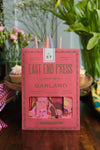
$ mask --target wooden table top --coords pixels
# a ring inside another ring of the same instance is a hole
[[[8,87],[12,89],[17,91],[21,91],[21,83],[13,83],[10,78],[8,74],[6,77],[5,75],[4,81]],[[88,74],[86,74],[85,78],[85,82],[81,83],[80,81],[80,90],[82,90],[86,88],[87,88],[92,84],[93,80],[92,76]]]
[[[88,104],[88,99],[86,98],[83,99],[80,104],[81,109],[80,110],[80,122],[81,126],[80,131],[22,131],[21,128],[21,97],[20,94],[17,98],[17,100],[13,102],[13,101],[6,105],[6,106],[2,112],[0,112],[0,117],[4,122],[8,124],[8,127],[0,132],[0,150],[100,150],[100,115],[99,115],[94,111],[85,103],[84,102],[85,100]]]

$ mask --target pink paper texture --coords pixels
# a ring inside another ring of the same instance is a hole
[[[41,49],[37,48],[39,49],[22,49],[22,129],[27,130],[79,130],[80,128],[80,94],[79,96],[80,90],[80,84],[79,80],[80,70],[80,50],[78,49]]]
[[[36,116],[36,104],[37,98],[35,97],[29,97],[29,117],[31,117],[35,118]]]
[[[57,117],[62,115],[63,107],[63,98],[57,97],[51,97],[49,101],[48,112],[48,116],[52,118],[59,118]]]
[[[48,117],[47,112],[48,102],[48,98],[44,97],[38,97],[40,98],[36,98],[38,99],[36,105],[36,110],[37,110],[36,114],[37,118],[47,118]]]
[[[72,106],[73,108],[72,103],[72,98],[70,97],[64,97],[64,110],[63,117],[72,117]]]
[[[5,124],[0,118],[0,132],[3,128],[7,128],[7,124]]]
[[[57,110],[56,109],[53,104],[51,100],[51,98],[49,99],[48,110],[48,117],[51,118],[57,118],[58,116]]]

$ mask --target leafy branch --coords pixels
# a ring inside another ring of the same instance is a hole
[[[57,10],[54,9],[44,8],[43,9],[48,11],[50,12],[65,22],[63,23],[69,25],[69,29],[65,30],[68,31],[73,31],[79,35],[81,35],[88,36],[89,38],[87,45],[87,49],[89,50],[95,47],[98,43],[100,39],[100,6],[100,0],[79,0],[76,4],[74,0],[60,0],[58,4],[58,0],[54,0],[55,3],[53,7],[54,8],[55,5],[57,5]]]

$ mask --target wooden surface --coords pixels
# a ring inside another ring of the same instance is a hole
[[[21,83],[15,83],[11,82],[11,80],[9,76],[9,75],[5,77],[4,80],[4,81],[8,87],[12,89],[17,91],[21,91]]]
[[[4,79],[4,81],[8,87],[14,90],[21,91],[21,85],[22,84],[18,83],[19,84],[11,82],[10,77],[7,75]],[[84,89],[88,87],[92,84],[93,80],[93,78],[88,74],[86,74],[85,81],[84,83],[80,84],[80,90]]]
[[[91,75],[87,74],[86,74],[85,78],[85,82],[81,83],[80,84],[80,90],[87,88],[90,86],[91,86],[91,85],[93,81],[93,79]]]
[[[80,103],[81,108],[80,112],[81,122],[80,120],[81,127],[80,131],[22,131],[21,128],[21,96],[19,95],[15,101],[8,104],[6,106],[2,112],[0,112],[0,117],[4,122],[8,124],[8,127],[0,132],[0,150],[100,150],[100,115],[98,114],[94,111],[92,111],[91,102],[90,104],[89,96],[87,97],[82,98],[81,105]],[[86,105],[89,104],[91,105]]]

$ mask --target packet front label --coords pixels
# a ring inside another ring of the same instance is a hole
[[[41,127],[45,127],[45,125],[43,124],[38,124],[38,122],[42,119],[38,120],[36,118],[34,124],[32,124],[32,118],[28,118],[28,115],[29,97],[71,97],[73,100],[73,114],[71,120],[74,120],[76,124],[76,117],[78,121],[77,125],[78,124],[79,124],[79,86],[80,86],[79,81],[79,76],[80,64],[79,60],[80,56],[79,53],[79,49],[49,49],[51,48],[47,49],[43,48],[45,49],[22,49],[22,125],[23,129],[31,129],[31,127],[35,127],[35,123],[36,124]],[[62,126],[60,123],[60,129],[66,125],[67,128],[70,127],[69,123],[66,124],[66,119],[64,118],[60,118],[64,121]],[[56,125],[51,124],[50,128],[55,126]],[[78,127],[75,129],[79,129],[79,125]],[[29,122],[31,122],[30,124],[29,126]],[[47,127],[49,127],[48,125],[47,123]],[[50,120],[47,119],[49,122]]]

